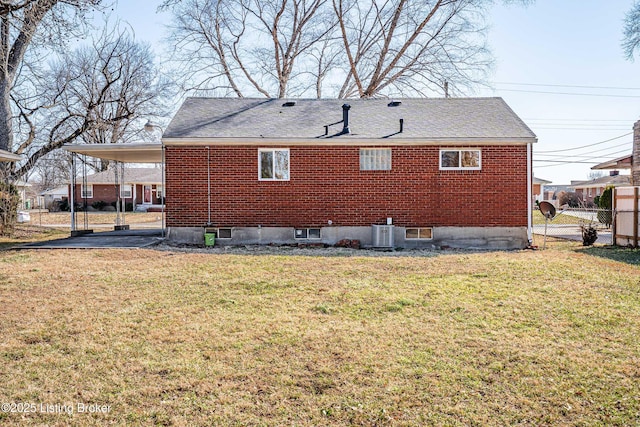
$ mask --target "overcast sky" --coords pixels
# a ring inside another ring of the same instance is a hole
[[[634,62],[625,60],[620,46],[624,15],[631,6],[633,0],[583,0],[577,1],[537,0],[530,7],[495,5],[490,18],[491,28],[489,38],[496,60],[491,89],[479,89],[475,96],[501,96],[537,135],[539,141],[534,147],[534,174],[555,184],[567,184],[572,180],[586,180],[594,164],[631,153],[631,135],[633,123],[640,119],[640,57]],[[138,39],[151,43],[158,57],[162,58],[162,47],[160,43],[168,17],[156,13],[157,1],[128,1],[120,0],[115,11],[117,16],[131,24]]]

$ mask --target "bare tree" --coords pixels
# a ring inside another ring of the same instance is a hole
[[[69,142],[102,143],[125,142],[142,129],[144,120],[166,114],[167,110],[164,100],[170,96],[170,84],[162,79],[157,73],[149,46],[135,41],[129,31],[107,25],[104,31],[88,45],[63,53],[43,71],[29,72],[21,85],[17,86],[11,96],[14,111],[18,112],[18,128],[16,134],[20,136],[21,143],[13,150],[29,159],[14,170],[14,176],[24,176],[41,158]],[[98,163],[98,169],[106,169],[107,163]]]
[[[44,53],[39,49],[47,42],[49,50],[64,46],[65,40],[82,33],[85,24],[84,15],[88,9],[99,4],[101,0],[21,0],[17,1],[0,1],[0,118],[0,149],[11,151],[14,147],[14,139],[15,135],[14,122],[17,118],[12,104],[17,86],[30,84],[28,74],[37,76],[39,63],[43,58]],[[33,138],[33,134],[28,130],[21,137]],[[23,145],[26,141],[20,140],[18,145]]]
[[[492,0],[171,0],[166,0],[162,7],[174,12],[174,22],[170,40],[173,44],[176,58],[191,83],[186,89],[212,92],[218,95],[281,97],[313,93],[317,97],[328,94],[342,98],[402,95],[442,95],[444,86],[448,85],[452,93],[461,93],[486,80],[486,74],[493,61],[486,44],[485,18]],[[504,3],[528,3],[530,0],[503,0]]]
[[[628,11],[624,21],[623,40],[622,46],[625,54],[628,59],[633,59],[634,55],[634,52],[640,50],[640,1],[636,0],[629,11]]]
[[[306,90],[310,85],[303,79],[306,74],[305,64],[298,64],[311,58],[311,50],[328,37],[335,26],[335,20],[327,7],[328,0],[186,0],[181,2],[171,1],[164,2],[163,8],[172,10],[174,18],[170,40],[174,45],[175,59],[184,66],[187,90],[206,91],[225,95],[232,94],[238,97],[244,97],[246,93],[269,97],[283,97]]]
[[[435,93],[443,94],[445,81],[453,91],[465,89],[483,80],[492,60],[485,43],[485,28],[483,20],[490,2],[481,0],[389,0],[384,2],[347,0],[333,0],[333,6],[339,21],[342,42],[348,61],[348,66],[339,97],[357,96],[363,98],[396,93],[402,94],[407,92],[424,96]]]
[[[38,178],[38,183],[42,191],[55,188],[69,183],[71,179],[70,166],[70,153],[63,150],[58,150],[50,153],[46,156],[42,157],[34,166],[32,170]]]

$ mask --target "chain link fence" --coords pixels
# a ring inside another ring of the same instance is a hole
[[[586,226],[591,226],[596,229],[598,236],[596,243],[609,244],[613,243],[611,225],[614,215],[611,209],[589,208],[568,208],[557,211],[553,219],[547,220],[537,208],[533,213],[533,223],[534,243],[539,238],[541,242],[546,231],[546,236],[571,240],[582,241],[582,228]]]

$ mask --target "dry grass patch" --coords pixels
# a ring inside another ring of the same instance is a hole
[[[63,225],[70,226],[70,212],[51,212],[49,213],[33,213],[31,216],[31,224],[38,225]],[[125,222],[128,224],[136,224],[160,221],[163,213],[126,212],[124,215]],[[116,212],[87,212],[87,220],[88,224],[115,224],[116,216]],[[76,221],[79,225],[84,223],[84,212],[78,212]]]
[[[111,406],[108,414],[0,414],[0,421],[10,425],[93,425],[97,424],[160,425],[634,425],[640,423],[640,348],[636,334],[640,327],[640,272],[637,266],[591,255],[574,245],[553,243],[550,250],[533,252],[447,253],[419,257],[315,256],[194,254],[137,250],[43,251],[0,252],[0,362],[0,402],[61,404],[94,403]]]
[[[43,241],[66,237],[70,234],[68,231],[52,228],[48,228],[24,224],[17,224],[9,235],[0,236],[0,249],[12,247],[18,245],[39,241]]]

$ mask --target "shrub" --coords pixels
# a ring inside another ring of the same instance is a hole
[[[574,192],[561,191],[558,196],[559,205],[562,206],[566,204],[567,205],[572,208],[580,207],[581,203],[580,197]]]
[[[597,215],[599,222],[606,225],[607,227],[611,227],[613,217],[612,212],[612,199],[613,187],[607,187],[602,194],[598,199],[596,203],[599,208]]]
[[[20,201],[19,193],[15,185],[2,182],[0,182],[0,235],[10,234],[17,220],[17,212]]]
[[[91,205],[94,209],[98,210],[102,210],[107,204],[106,202],[102,201],[94,201]]]
[[[589,223],[590,224],[584,224],[580,226],[582,232],[583,246],[590,246],[594,244],[598,237],[597,235],[597,231],[593,224]]]

